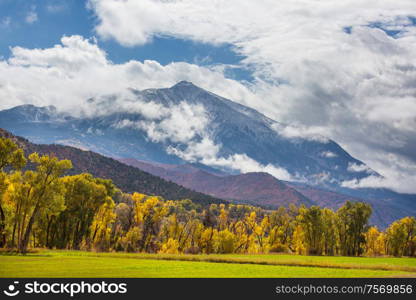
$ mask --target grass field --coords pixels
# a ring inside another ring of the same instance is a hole
[[[0,277],[116,277],[120,278],[129,277],[244,277],[399,277],[416,277],[416,258],[377,258],[343,257],[298,256],[290,255],[171,255],[149,254],[101,253],[75,251],[42,251],[24,256],[4,253],[0,254]]]

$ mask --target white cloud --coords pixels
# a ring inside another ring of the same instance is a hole
[[[139,121],[121,120],[115,127],[127,127],[143,130],[152,141],[167,144],[169,152],[189,161],[197,161],[208,164],[245,172],[268,172],[280,179],[289,179],[290,175],[286,170],[272,165],[263,165],[243,154],[239,154],[226,158],[218,156],[221,145],[216,145],[210,137],[209,118],[202,105],[192,105],[185,102],[167,107],[157,103],[140,101],[140,97],[132,94],[131,88],[139,89],[167,87],[181,80],[190,80],[201,86],[230,98],[246,98],[255,97],[247,88],[235,81],[226,79],[221,72],[185,63],[173,63],[163,66],[154,61],[132,61],[122,64],[114,64],[106,58],[106,53],[99,48],[94,40],[87,40],[79,36],[62,37],[61,44],[45,49],[29,49],[18,47],[12,48],[12,57],[7,61],[0,61],[0,98],[5,100],[0,101],[0,109],[9,108],[20,104],[55,105],[59,110],[69,112],[74,115],[92,116],[103,115],[113,112],[133,112],[141,114],[143,119]]]
[[[349,163],[347,169],[350,172],[368,172],[371,170],[365,164]]]
[[[341,186],[354,189],[365,188],[386,188],[403,193],[414,194],[414,187],[415,177],[407,177],[398,175],[397,177],[384,178],[372,175],[364,178],[360,180],[358,179],[347,181],[342,182]]]
[[[414,59],[414,50],[416,46],[416,28],[414,23],[416,12],[414,0],[381,1],[377,0],[349,0],[335,2],[331,0],[281,0],[277,2],[273,0],[245,1],[237,0],[176,0],[168,1],[154,0],[128,1],[105,0],[90,0],[89,5],[98,18],[96,31],[104,39],[114,39],[126,46],[140,45],[149,42],[155,36],[169,36],[214,44],[232,44],[235,52],[246,57],[241,65],[253,70],[255,79],[250,88],[254,95],[241,89],[230,98],[259,110],[272,118],[282,122],[297,125],[284,130],[288,135],[294,137],[307,131],[329,137],[338,142],[350,153],[387,177],[393,176],[392,180],[399,180],[398,173],[414,176],[405,165],[397,162],[405,159],[412,168],[416,163],[416,63]],[[385,30],[396,30],[395,36],[389,36]],[[398,182],[394,186],[397,191],[402,185]]]
[[[271,126],[276,132],[285,137],[290,139],[294,139],[298,138],[303,139],[325,143],[329,142],[328,138],[319,133],[322,129],[310,127],[303,126],[287,125],[283,125],[279,123],[275,123]]]
[[[297,180],[286,169],[270,164],[264,165],[251,158],[245,154],[235,154],[225,157],[217,156],[220,149],[220,145],[216,145],[211,139],[205,137],[202,141],[190,143],[185,150],[180,150],[177,148],[171,146],[168,148],[168,152],[188,161],[195,162],[199,162],[210,166],[222,168],[230,170],[238,171],[242,173],[253,172],[266,172],[281,180]]]
[[[51,3],[47,5],[46,6],[46,10],[50,13],[59,13],[65,11],[67,8],[67,3],[63,2],[58,2],[56,3]]]
[[[223,157],[215,159],[210,159],[204,158],[201,162],[212,166],[223,167],[232,169],[240,171],[241,173],[254,172],[264,172],[268,173],[281,180],[294,180],[290,173],[285,169],[271,164],[263,165],[249,157],[245,154],[235,154],[226,158]]]
[[[25,22],[29,24],[32,24],[38,21],[38,16],[36,11],[36,7],[34,6],[32,6],[30,10],[31,11],[28,11],[25,17]]]
[[[327,158],[333,158],[337,157],[337,154],[334,153],[330,151],[325,151],[321,153],[321,156]]]
[[[131,121],[127,119],[121,121],[114,126],[118,128],[128,127],[143,130],[153,142],[164,142],[169,141],[175,143],[181,143],[186,144],[194,140],[195,138],[205,136],[209,120],[202,105],[191,105],[186,102],[182,102],[177,105],[164,106],[153,102],[141,102],[137,98],[130,110],[124,110],[130,112],[134,111],[140,113],[145,119],[138,121]]]
[[[116,94],[125,98],[118,104],[120,109],[130,109],[134,106],[128,96],[124,95],[129,88],[139,89],[169,87],[182,80],[189,80],[202,87],[232,99],[249,99],[255,97],[248,88],[236,81],[225,78],[224,74],[219,71],[186,63],[172,63],[164,66],[155,61],[148,60],[141,62],[132,60],[122,64],[115,64],[108,60],[104,51],[99,48],[94,39],[88,40],[80,36],[66,36],[61,39],[61,43],[50,48],[42,49],[30,49],[19,47],[11,48],[11,56],[9,60],[0,60],[0,110],[22,104],[30,103],[36,105],[55,105],[59,109],[79,113],[86,109],[94,109],[86,104],[86,100],[90,98],[100,99],[100,96]],[[152,110],[151,106],[146,106],[147,110]],[[107,109],[114,109],[111,105]],[[154,106],[153,111],[159,109]]]
[[[373,159],[371,168],[376,170],[383,176],[381,177],[370,174],[366,177],[360,180],[356,179],[357,180],[344,181],[341,185],[351,188],[388,188],[401,193],[415,193],[416,171],[416,165],[412,162],[397,155],[390,153],[380,153]]]

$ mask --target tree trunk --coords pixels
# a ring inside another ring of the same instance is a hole
[[[30,218],[24,234],[22,239],[19,245],[19,252],[25,254],[27,251],[30,235],[36,216],[39,210],[39,202],[38,202]]]
[[[5,247],[6,243],[6,234],[5,230],[6,224],[6,218],[3,210],[1,204],[0,205],[0,248]]]

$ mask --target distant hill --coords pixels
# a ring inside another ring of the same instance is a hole
[[[226,203],[223,200],[188,189],[177,184],[163,179],[131,166],[126,165],[114,159],[89,151],[84,151],[70,146],[54,145],[41,145],[32,143],[23,138],[15,136],[5,130],[0,128],[0,137],[7,137],[13,140],[25,150],[26,155],[35,152],[42,154],[52,154],[61,159],[68,159],[72,161],[73,167],[68,174],[77,174],[87,172],[97,177],[112,179],[116,186],[124,192],[138,192],[151,195],[158,195],[170,200],[189,199],[197,203],[203,204],[218,203]]]
[[[176,165],[158,164],[154,164],[133,159],[119,159],[122,162],[146,171],[152,174],[174,182],[190,189],[224,199],[231,200],[239,200],[262,206],[274,208],[291,204],[299,205],[304,204],[308,206],[315,204],[315,203],[294,189],[269,174],[260,172],[226,176],[225,174],[217,173],[213,170],[209,171],[201,169],[191,164]]]
[[[235,200],[242,202],[274,209],[280,206],[287,206],[291,203],[298,205],[303,204],[307,206],[316,205],[323,207],[327,207],[335,210],[342,206],[346,201],[359,201],[366,202],[372,205],[373,209],[373,213],[371,219],[371,223],[383,228],[395,220],[402,217],[415,214],[412,210],[413,206],[401,207],[394,201],[383,200],[382,198],[366,199],[354,196],[310,186],[306,184],[282,181],[277,179],[266,173],[249,173],[238,175],[230,175],[216,171],[215,169],[201,169],[201,166],[192,164],[172,165],[141,161],[134,159],[120,159],[118,160],[146,171],[152,174],[174,182],[196,191],[211,195],[228,200]]]

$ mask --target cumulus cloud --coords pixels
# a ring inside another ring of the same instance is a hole
[[[255,97],[249,93],[233,99],[257,109],[276,120],[297,125],[284,131],[292,137],[305,132],[294,128],[306,128],[310,132],[326,136],[340,143],[347,151],[387,177],[402,173],[415,179],[416,174],[398,161],[405,161],[413,167],[416,163],[416,63],[414,59],[414,51],[416,44],[416,7],[413,0],[384,1],[370,0],[346,0],[341,3],[330,0],[314,0],[302,1],[282,0],[277,2],[272,0],[244,1],[174,0],[170,1],[152,0],[133,1],[99,0],[89,0],[89,6],[98,19],[96,31],[103,39],[114,39],[124,46],[140,45],[151,41],[154,36],[169,36],[214,44],[231,44],[236,53],[245,57],[240,66],[251,69],[255,79],[249,87]],[[396,183],[394,188],[400,192],[401,183]]]
[[[86,100],[112,94],[124,97],[120,103],[113,103],[107,108],[111,110],[114,106],[124,106],[118,108],[129,109],[133,105],[129,102],[129,98],[124,95],[129,88],[139,89],[169,87],[182,80],[188,80],[206,89],[232,99],[249,99],[256,97],[249,89],[239,82],[226,78],[222,72],[205,67],[200,67],[192,64],[179,62],[166,65],[162,65],[155,61],[147,60],[141,62],[132,60],[122,64],[115,64],[108,59],[105,52],[99,47],[94,39],[86,39],[80,36],[63,36],[60,43],[53,47],[44,49],[31,49],[19,47],[11,47],[11,57],[7,60],[0,60],[0,109],[9,108],[20,104],[49,105],[55,105],[58,109],[78,113],[87,107]],[[152,109],[147,105],[145,109]],[[93,109],[92,105],[87,109]]]
[[[94,39],[88,40],[80,36],[68,36],[62,38],[61,43],[50,48],[43,49],[11,48],[12,54],[9,60],[0,62],[0,91],[0,109],[9,108],[20,104],[53,105],[60,111],[69,112],[73,115],[87,117],[110,114],[116,112],[139,113],[142,119],[134,121],[127,119],[121,120],[113,126],[119,128],[127,127],[143,131],[151,141],[165,144],[168,152],[187,160],[244,172],[267,172],[281,179],[290,180],[290,174],[284,169],[271,165],[263,165],[243,154],[238,154],[226,158],[219,156],[221,146],[214,143],[210,135],[209,125],[210,119],[202,105],[193,105],[183,101],[176,105],[165,106],[159,103],[144,101],[132,89],[157,88],[171,86],[181,80],[190,80],[199,85],[229,98],[248,99],[255,96],[248,88],[236,81],[228,79],[220,71],[185,63],[174,63],[164,66],[155,61],[132,61],[122,64],[115,64],[108,60],[104,51],[99,48]]]

